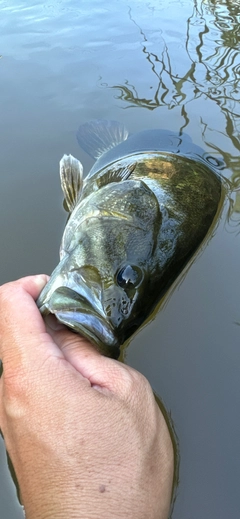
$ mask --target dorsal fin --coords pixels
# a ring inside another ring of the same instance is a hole
[[[62,158],[60,162],[60,178],[62,190],[64,194],[64,201],[63,205],[66,210],[71,213],[75,206],[79,198],[79,195],[82,189],[83,181],[83,168],[81,162],[79,161],[71,155],[67,155],[65,154]]]
[[[94,120],[84,124],[80,126],[76,134],[78,142],[81,148],[93,158],[97,159],[107,151],[116,146],[128,138],[128,132],[123,124],[116,121],[106,120]]]

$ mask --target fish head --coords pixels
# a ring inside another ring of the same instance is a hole
[[[119,183],[112,183],[93,193],[78,205],[70,217],[64,232],[61,249],[61,260],[39,298],[38,305],[43,314],[52,313],[62,322],[77,332],[87,337],[98,346],[100,350],[111,356],[118,356],[120,346],[132,335],[145,319],[152,305],[151,296],[154,280],[152,272],[156,270],[156,258],[154,253],[161,224],[161,213],[157,199],[154,194],[143,181],[127,180]]]
[[[80,126],[77,135],[79,145],[97,161],[84,181],[81,163],[70,155],[65,155],[60,162],[60,179],[65,199],[64,206],[70,214],[63,236],[60,251],[60,261],[40,295],[37,303],[42,315],[52,313],[63,323],[89,339],[105,354],[117,358],[120,348],[146,320],[152,313],[158,303],[177,278],[205,237],[217,213],[222,191],[220,179],[215,170],[219,164],[211,163],[206,158],[202,149],[192,143],[189,137],[162,130],[149,130],[129,137],[125,127],[115,121],[93,121]]]

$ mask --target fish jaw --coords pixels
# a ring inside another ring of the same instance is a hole
[[[57,319],[75,332],[85,337],[97,346],[97,349],[104,355],[114,358],[118,358],[120,353],[120,347],[123,341],[121,336],[117,332],[106,317],[100,301],[93,292],[84,284],[79,283],[79,278],[76,284],[74,279],[68,278],[64,280],[60,275],[54,280],[53,276],[40,295],[37,304],[43,317],[49,314],[55,315]]]

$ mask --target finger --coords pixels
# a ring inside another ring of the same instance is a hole
[[[132,368],[121,363],[113,359],[101,355],[94,345],[93,345],[85,338],[71,331],[65,327],[56,328],[57,326],[54,319],[47,320],[51,327],[47,329],[62,352],[65,358],[83,377],[88,379],[93,387],[97,389],[103,388],[107,389],[124,397],[131,392],[133,385],[138,385],[140,381],[145,378]],[[52,326],[56,327],[53,330]]]
[[[9,359],[16,364],[22,359],[27,350],[35,356],[42,352],[42,342],[47,342],[47,337],[45,324],[34,300],[37,298],[41,290],[47,282],[48,277],[44,275],[23,278],[17,281],[6,284],[0,287],[0,355],[5,367],[5,362]],[[49,337],[49,343],[53,344]]]
[[[96,357],[99,362],[101,361],[101,354],[97,350],[95,346],[87,339],[79,334],[77,334],[72,331],[67,327],[58,321],[54,315],[50,314],[44,318],[46,326],[46,330],[61,350],[65,358],[69,362],[79,371],[85,367],[82,364],[83,358],[87,358],[91,357],[92,359]]]
[[[5,290],[3,291],[10,289],[15,289],[16,287],[20,288],[20,287],[31,295],[34,300],[36,300],[49,279],[49,276],[45,274],[39,274],[41,275],[27,276],[19,279],[15,281],[10,282],[0,286],[0,291]]]
[[[0,287],[0,331],[1,335],[9,334],[9,331],[21,330],[22,335],[31,333],[36,334],[45,329],[43,321],[34,301],[38,296],[41,290],[47,282],[47,276],[42,275],[23,278],[19,280],[5,284]]]

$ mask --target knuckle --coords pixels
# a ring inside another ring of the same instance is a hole
[[[144,399],[149,392],[152,394],[152,390],[150,385],[146,377],[139,372],[131,368],[125,370],[123,379],[122,380],[126,397],[130,398],[131,401],[138,401]]]
[[[11,316],[12,304],[17,293],[19,297],[19,300],[21,300],[21,294],[23,297],[23,290],[21,287],[17,287],[13,282],[11,282],[4,285],[0,286],[0,320],[2,320],[3,321],[5,325],[10,325],[12,320]]]
[[[5,373],[4,366],[3,369],[3,376],[4,394],[10,397],[20,396],[21,394],[26,392],[28,390],[29,384],[28,379],[25,375],[21,369],[20,369],[16,372],[17,371],[13,368],[8,368]]]
[[[151,390],[151,387],[146,377],[141,373],[135,370],[132,371],[132,376],[134,384],[135,390],[138,394],[144,394],[150,390]]]
[[[7,290],[5,286],[1,286],[0,289],[0,310],[1,308],[0,316],[2,319],[4,308],[5,308],[7,303],[8,303],[8,296],[9,290]]]
[[[14,285],[11,281],[10,283],[5,284],[1,286],[0,287],[0,304],[4,303],[9,300],[9,296],[15,291]]]
[[[22,415],[25,411],[27,407],[27,403],[29,395],[31,390],[28,379],[20,370],[16,375],[16,370],[8,370],[6,375],[3,370],[2,380],[3,384],[3,404],[6,412],[8,416],[12,418],[16,418]]]

